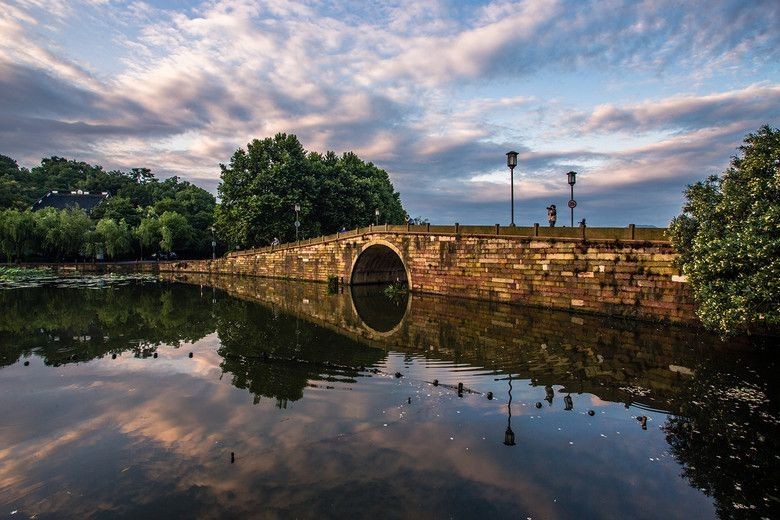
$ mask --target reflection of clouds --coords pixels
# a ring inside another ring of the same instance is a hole
[[[365,379],[330,390],[307,387],[304,398],[285,410],[276,409],[271,399],[252,406],[250,395],[217,374],[220,359],[213,357],[213,336],[194,345],[195,357],[168,371],[161,363],[180,355],[186,357],[188,349],[161,349],[158,360],[141,362],[130,358],[111,367],[106,360],[42,372],[22,386],[36,387],[42,401],[57,394],[60,408],[43,425],[35,414],[22,415],[13,428],[31,435],[13,437],[0,428],[0,495],[16,500],[13,507],[25,512],[87,514],[97,509],[132,514],[145,507],[180,504],[201,516],[225,514],[254,514],[258,511],[383,514],[390,503],[399,517],[421,512],[440,514],[458,507],[506,516],[517,509],[547,518],[567,516],[553,499],[562,497],[562,487],[571,488],[569,502],[579,504],[593,491],[593,480],[616,489],[603,493],[611,500],[597,510],[614,517],[633,509],[618,497],[627,485],[644,485],[655,476],[630,473],[626,467],[645,457],[646,445],[610,442],[608,453],[580,451],[570,473],[559,470],[570,464],[567,451],[560,453],[563,434],[534,437],[534,425],[519,414],[514,425],[519,437],[518,449],[509,451],[500,443],[506,404],[474,397],[458,399],[449,391],[431,392],[429,387],[388,377]],[[675,497],[688,488],[672,479],[651,494]],[[615,475],[609,457],[626,457],[624,473]],[[528,400],[540,389],[527,387],[517,394]],[[94,483],[85,474],[100,473],[102,481]],[[415,395],[413,406],[403,405],[406,395]],[[229,464],[230,451],[236,452],[236,464]]]

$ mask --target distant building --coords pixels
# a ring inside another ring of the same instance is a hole
[[[32,207],[32,211],[36,211],[45,208],[51,207],[60,210],[68,208],[80,208],[89,214],[99,204],[108,197],[108,192],[94,193],[80,191],[60,192],[55,190],[48,193],[36,202]]]

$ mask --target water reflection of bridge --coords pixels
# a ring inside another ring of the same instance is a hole
[[[675,410],[689,398],[682,393],[702,354],[711,350],[718,339],[704,336],[697,330],[634,322],[612,321],[600,317],[441,297],[413,295],[400,300],[389,300],[380,294],[364,292],[329,294],[323,285],[258,278],[188,275],[175,275],[176,280],[217,287],[236,297],[257,302],[297,316],[373,347],[483,367],[501,374],[511,373],[517,377],[530,380],[533,385],[561,385],[566,392],[588,392],[608,401],[633,402],[655,408]]]

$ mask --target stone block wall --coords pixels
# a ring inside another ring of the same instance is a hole
[[[160,263],[160,271],[238,274],[325,282],[334,275],[344,283],[349,283],[352,268],[361,251],[374,244],[390,244],[398,253],[406,267],[412,291],[551,308],[576,310],[611,315],[686,323],[696,323],[695,308],[690,289],[673,264],[676,254],[668,242],[625,240],[585,240],[574,238],[474,235],[373,230],[367,233],[344,237],[325,237],[302,245],[236,253],[215,261],[189,261]]]

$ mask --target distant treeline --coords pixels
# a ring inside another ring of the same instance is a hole
[[[211,193],[176,177],[158,181],[148,168],[134,168],[129,171],[105,171],[102,167],[59,157],[43,159],[40,165],[30,169],[20,168],[14,159],[0,154],[0,247],[7,261],[94,259],[101,252],[108,259],[149,258],[153,253],[174,251],[181,257],[202,257],[211,255],[212,225],[215,231],[218,252],[268,245],[277,239],[283,242],[367,226],[373,222],[399,224],[409,219],[386,171],[350,152],[338,156],[333,152],[319,153],[307,151],[293,134],[278,134],[271,138],[256,139],[235,151],[227,165],[220,165],[219,206]],[[89,214],[79,209],[31,209],[38,200],[55,190],[61,193],[76,191],[109,194]]]
[[[20,168],[14,159],[0,155],[0,248],[6,260],[66,260],[91,259],[101,252],[108,258],[115,259],[147,257],[160,251],[174,251],[190,257],[211,255],[211,230],[216,202],[215,197],[203,189],[174,177],[160,181],[147,168],[134,168],[130,172],[104,171],[102,167],[56,157],[43,159],[40,165],[30,169]],[[75,207],[62,210],[46,208],[34,212],[30,210],[36,201],[54,189],[65,193],[78,189],[87,192],[106,192],[110,195],[89,214]]]

